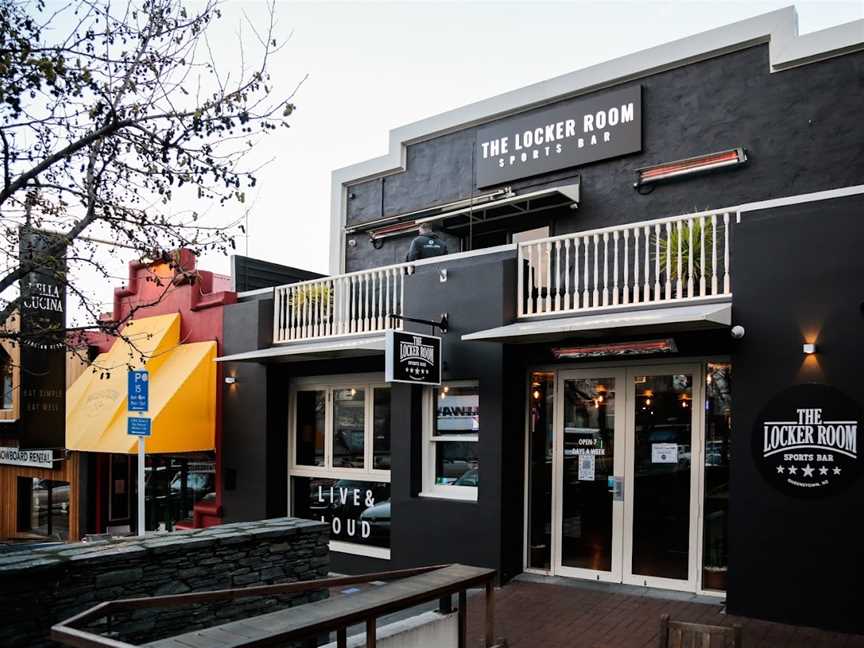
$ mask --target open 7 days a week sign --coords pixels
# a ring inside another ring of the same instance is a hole
[[[752,446],[755,461],[765,478],[774,486],[786,494],[799,497],[818,497],[833,494],[848,487],[860,474],[862,467],[860,452],[862,429],[862,411],[856,402],[835,388],[821,384],[801,384],[787,389],[773,398],[758,416],[753,433]]]

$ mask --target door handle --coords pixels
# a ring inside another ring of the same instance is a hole
[[[624,488],[623,477],[617,476],[609,476],[607,479],[607,486],[609,490],[613,495],[613,501],[624,501]]]

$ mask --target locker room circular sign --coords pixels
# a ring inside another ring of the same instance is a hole
[[[755,424],[752,443],[754,458],[764,477],[782,492],[795,497],[822,497],[842,491],[851,485],[861,473],[862,411],[856,402],[835,388],[821,384],[801,384],[787,389],[775,396],[760,413]]]

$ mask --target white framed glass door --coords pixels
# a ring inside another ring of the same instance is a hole
[[[626,376],[626,430],[624,479],[625,487],[624,505],[623,582],[643,586],[692,591],[697,591],[699,576],[700,476],[704,390],[702,368],[699,364],[646,366],[627,368]]]
[[[624,502],[615,496],[615,477],[623,474],[625,454],[625,372],[620,369],[559,371],[556,387],[555,431],[553,443],[552,564],[554,573],[603,581],[620,581],[622,576],[622,551]]]

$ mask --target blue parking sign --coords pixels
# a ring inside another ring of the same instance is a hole
[[[127,409],[131,412],[146,412],[149,408],[149,373],[145,370],[133,370],[128,373],[128,386]]]
[[[128,417],[127,422],[127,434],[132,436],[147,437],[151,436],[151,419],[143,417]]]

